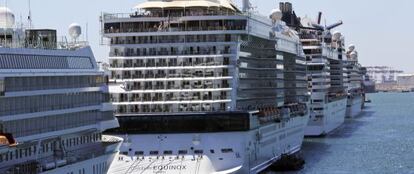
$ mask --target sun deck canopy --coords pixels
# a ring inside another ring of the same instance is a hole
[[[148,1],[140,4],[136,6],[135,5],[135,9],[141,9],[162,8],[178,8],[199,7],[218,7],[225,8],[229,9],[233,11],[239,11],[235,5],[229,0],[171,0],[167,1],[163,0],[150,0]]]

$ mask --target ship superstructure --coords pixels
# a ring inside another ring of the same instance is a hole
[[[105,174],[118,150],[122,139],[116,137],[102,136],[102,132],[107,129],[114,128],[119,125],[113,114],[113,108],[109,101],[109,92],[103,73],[98,71],[96,62],[90,47],[83,42],[71,43],[57,43],[56,30],[38,29],[23,29],[14,27],[14,15],[8,8],[0,8],[0,14],[8,20],[0,22],[0,120],[0,174],[36,174],[40,173],[51,174],[73,173],[80,174]]]
[[[346,117],[351,118],[353,118],[359,115],[362,111],[365,100],[365,92],[363,88],[363,73],[361,69],[362,68],[358,61],[358,53],[355,49],[355,45],[350,45],[348,48],[346,55],[347,58],[344,62],[347,71],[345,72],[347,73],[346,84],[347,88],[348,96],[347,108]]]
[[[113,173],[256,173],[266,168],[283,154],[290,155],[300,150],[304,132],[308,119],[308,98],[306,74],[306,61],[298,35],[281,21],[282,14],[278,11],[272,12],[272,18],[260,16],[245,6],[245,11],[240,10],[228,0],[183,0],[161,1],[157,0],[144,2],[135,7],[136,11],[130,14],[106,14],[101,15],[103,36],[110,39],[110,91],[112,100],[117,108],[116,115],[120,123],[120,128],[111,130],[107,133],[124,136],[125,141],[120,154],[109,170]]]
[[[280,3],[281,9],[284,15],[283,20],[291,27],[298,31],[303,47],[306,58],[308,69],[308,78],[309,90],[311,93],[311,115],[308,126],[305,133],[308,136],[317,136],[327,134],[334,130],[344,122],[347,105],[346,80],[346,68],[343,61],[346,60],[346,54],[344,46],[344,38],[340,32],[331,32],[331,30],[341,25],[342,21],[329,26],[320,26],[322,12],[316,21],[306,17],[302,18],[298,18],[292,9],[291,4],[287,3]]]

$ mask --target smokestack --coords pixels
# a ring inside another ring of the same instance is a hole
[[[279,3],[279,8],[282,13],[284,13],[285,12],[284,3],[282,2]]]
[[[290,13],[293,11],[293,8],[291,3],[290,2],[286,2],[285,4],[286,8],[286,11]]]

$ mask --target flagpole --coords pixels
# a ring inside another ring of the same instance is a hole
[[[30,30],[32,27],[32,22],[31,7],[31,0],[28,0],[29,12],[28,16],[29,28]]]
[[[5,30],[4,35],[4,42],[6,46],[7,43],[7,29],[8,27],[7,26],[8,14],[6,10],[5,21],[5,25],[4,32]],[[7,0],[5,0],[5,10],[9,9],[7,8],[8,4],[7,6]]]

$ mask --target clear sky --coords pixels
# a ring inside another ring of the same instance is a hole
[[[307,15],[311,17],[316,17],[318,10],[324,13],[323,19],[329,24],[339,20],[343,20],[345,24],[338,28],[346,37],[347,44],[355,44],[359,53],[360,62],[365,66],[370,65],[385,65],[394,67],[409,72],[414,72],[414,57],[412,53],[414,49],[414,25],[413,21],[414,15],[412,8],[414,5],[414,0],[340,0],[289,0],[293,3],[294,9],[298,15],[303,16]],[[50,28],[57,29],[59,36],[67,35],[67,28],[72,22],[76,22],[84,26],[88,23],[89,35],[88,39],[98,60],[107,60],[108,50],[107,46],[100,45],[100,30],[99,15],[103,12],[132,12],[132,7],[144,0],[32,0],[32,17],[35,28]],[[28,14],[28,5],[27,0],[7,0],[8,7],[15,13],[16,17],[20,22],[20,15],[25,22]],[[273,8],[277,8],[280,1],[276,0],[251,0],[252,4],[257,7],[258,11],[262,14],[268,15]],[[5,0],[0,0],[1,5],[5,5]],[[236,4],[240,5],[241,0],[235,0]]]

